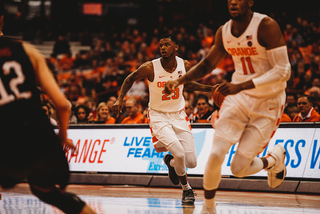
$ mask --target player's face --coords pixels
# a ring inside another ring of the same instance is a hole
[[[176,43],[170,40],[172,39],[168,38],[164,38],[159,41],[159,45],[160,53],[163,58],[168,58],[174,54],[177,49],[177,45],[175,44]]]
[[[253,4],[253,1],[251,0],[228,0],[228,7],[230,15],[233,20],[238,20],[250,9]]]

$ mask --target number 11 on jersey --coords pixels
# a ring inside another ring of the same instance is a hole
[[[241,60],[244,74],[246,75],[248,74],[254,74],[255,72],[252,65],[251,58],[249,57],[241,57]],[[248,72],[249,69],[249,73]]]

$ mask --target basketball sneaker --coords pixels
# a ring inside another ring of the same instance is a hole
[[[271,188],[275,188],[282,184],[283,180],[285,179],[286,173],[286,169],[284,160],[285,160],[286,155],[286,151],[284,147],[278,144],[279,145],[274,146],[271,151],[268,152],[268,154],[272,156],[276,161],[275,165],[267,170],[268,172],[268,184]]]
[[[165,164],[167,165],[168,169],[168,175],[172,183],[176,185],[179,184],[179,178],[175,171],[174,166],[173,168],[170,164],[170,162],[173,158],[174,157],[170,154],[166,154],[163,159]]]
[[[203,206],[203,207],[200,213],[201,214],[216,214],[217,213],[216,210],[216,203],[214,206],[213,210],[212,210],[208,208],[207,209],[207,205],[206,207],[204,203]]]
[[[193,190],[194,189],[190,189],[188,190],[183,190],[182,199],[182,205],[193,205],[195,200],[195,194]]]

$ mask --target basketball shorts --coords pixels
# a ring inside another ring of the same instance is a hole
[[[271,97],[263,98],[258,98],[250,96],[242,92],[236,94],[227,96],[219,112],[219,117],[215,124],[215,137],[226,140],[234,144],[239,142],[237,152],[246,157],[253,158],[263,151],[274,134],[279,125],[284,108],[285,100],[285,92],[281,92]]]
[[[46,116],[35,115],[34,118],[10,124],[9,122],[6,127],[2,127],[4,131],[2,136],[4,137],[0,144],[0,155],[2,160],[0,163],[0,185],[5,188],[13,187],[16,184],[27,179],[29,183],[31,183],[43,188],[51,187],[56,184],[59,184],[61,188],[65,188],[67,186],[69,179],[69,168],[67,160],[60,141],[55,133],[51,124]]]
[[[175,142],[180,142],[184,148],[185,152],[191,152],[195,151],[195,147],[194,138],[189,120],[184,110],[181,110],[177,112],[162,112],[150,109],[148,113],[150,128],[152,136],[153,143],[155,147],[157,152],[167,151],[171,144]]]

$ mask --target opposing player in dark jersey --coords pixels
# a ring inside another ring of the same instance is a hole
[[[55,206],[67,213],[96,213],[74,194],[65,192],[69,177],[69,167],[63,149],[63,145],[67,148],[74,149],[74,145],[67,138],[67,130],[71,105],[60,90],[51,73],[43,57],[37,49],[32,45],[3,36],[2,30],[5,10],[1,2],[0,5],[0,119],[0,131],[1,135],[0,146],[0,186],[3,188],[11,188],[26,178],[33,194],[43,201],[47,203]],[[50,97],[55,105],[57,113],[59,133],[56,135],[47,117],[41,107],[40,93],[36,86],[40,86],[43,91]]]

